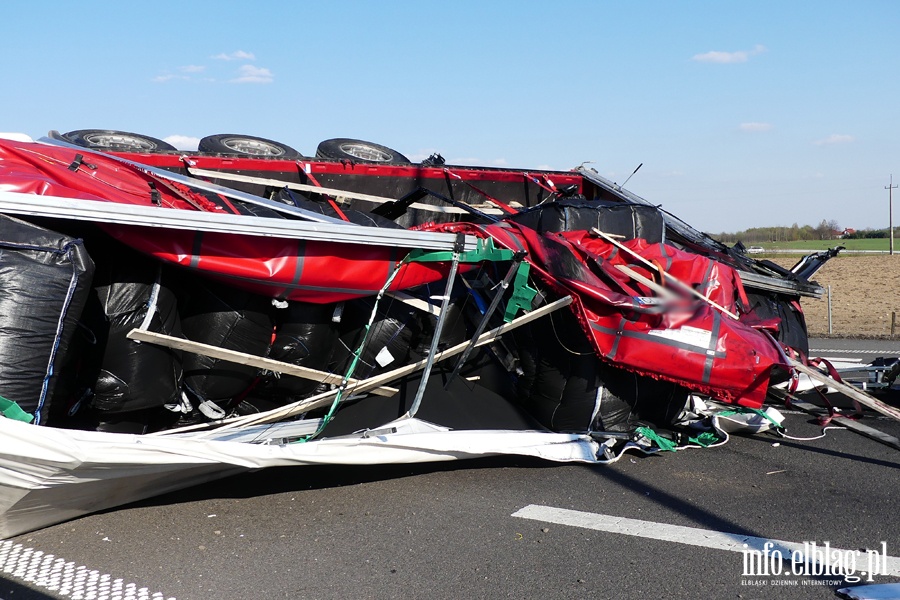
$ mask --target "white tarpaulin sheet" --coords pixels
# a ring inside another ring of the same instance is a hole
[[[599,446],[589,436],[531,431],[454,431],[415,419],[397,421],[364,435],[285,444],[264,444],[169,436],[147,436],[46,428],[0,418],[0,537],[8,537],[101,510],[177,490],[244,471],[276,466],[389,464],[433,462],[502,455],[521,455],[562,462],[596,463]],[[278,425],[272,427],[269,438],[278,438]]]

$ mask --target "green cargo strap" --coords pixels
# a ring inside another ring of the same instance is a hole
[[[0,414],[7,418],[28,423],[32,422],[34,418],[31,414],[27,413],[16,403],[1,396],[0,397]]]
[[[493,239],[488,238],[485,240],[479,239],[475,250],[460,252],[459,263],[474,263],[486,261],[493,262],[509,261],[514,257],[514,251],[494,247]],[[414,249],[405,258],[404,262],[450,262],[453,258],[453,251],[433,251],[418,249]]]
[[[648,427],[638,427],[634,431],[657,445],[661,451],[674,451],[677,446],[675,442],[662,437],[653,430]]]

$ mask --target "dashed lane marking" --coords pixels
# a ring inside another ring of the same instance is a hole
[[[134,583],[127,583],[122,579],[80,566],[63,558],[24,546],[10,540],[0,541],[0,573],[75,600],[176,600],[159,592],[152,593],[145,587],[139,587]]]

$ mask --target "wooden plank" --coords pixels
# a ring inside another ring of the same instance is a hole
[[[396,201],[396,199],[385,197],[331,188],[296,183],[275,179],[263,178],[195,168],[189,168],[190,175],[208,177],[222,180],[235,181],[277,187],[287,187],[294,190],[324,195],[333,196],[337,198],[348,198],[382,204]],[[441,213],[464,214],[470,214],[466,210],[456,207],[441,206],[417,202],[410,204],[411,208]],[[482,211],[491,214],[506,214],[498,209],[482,209]]]
[[[832,422],[878,442],[900,450],[900,439],[879,430],[843,416],[832,416]],[[783,390],[776,388],[771,388],[769,393],[780,400],[789,400],[791,406],[814,416],[829,416],[827,409],[799,399]]]
[[[845,395],[856,400],[861,404],[884,415],[900,421],[900,410],[888,405],[881,401],[852,386],[834,380],[817,369],[809,367],[794,359],[789,358],[791,365],[799,371],[807,375],[813,379],[834,388]]]
[[[671,300],[676,298],[675,294],[651,280],[641,275],[632,269],[624,265],[615,265],[618,270],[644,285],[658,294],[663,298]]]
[[[227,419],[218,422],[223,430],[282,420],[318,407],[330,404],[336,396],[336,391],[328,391],[267,412]],[[485,333],[479,336],[476,346],[488,345],[501,335],[566,306],[573,302],[570,295],[541,307]],[[419,361],[359,382],[352,388],[347,391],[351,394],[364,393],[384,384],[404,377],[425,367],[427,359]],[[466,341],[436,354],[433,362],[439,362],[462,353],[470,342]],[[187,427],[146,434],[151,436],[156,435],[165,435],[206,428],[212,424],[204,423]],[[197,437],[204,437],[201,432]]]
[[[342,377],[334,374],[257,356],[252,355],[171,336],[139,329],[133,329],[126,335],[129,339],[145,342],[207,356],[239,364],[251,366],[322,383],[341,384]],[[390,397],[398,393],[399,389],[387,387],[377,387],[371,390],[373,394]],[[350,384],[355,386],[360,380],[350,379]]]
[[[505,332],[512,330],[571,303],[571,295],[533,311],[508,323],[502,325],[479,336],[476,347],[490,343]],[[316,397],[299,401],[294,408],[284,407],[275,410],[271,416],[266,416],[264,412],[257,415],[248,415],[248,421],[255,423],[276,421],[316,408],[330,404],[335,396],[335,392],[327,392]],[[424,368],[428,362],[427,358],[360,382],[350,391],[355,394],[366,392],[378,386],[407,376]],[[436,354],[433,362],[439,362],[462,353],[470,342],[464,342]]]

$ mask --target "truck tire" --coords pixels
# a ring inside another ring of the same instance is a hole
[[[356,139],[342,138],[334,138],[322,142],[318,145],[316,153],[317,158],[386,164],[410,164],[410,160],[399,152],[383,145]]]
[[[217,134],[204,137],[200,140],[198,148],[200,152],[234,155],[242,156],[291,160],[302,158],[302,154],[289,146],[269,139],[239,134]]]
[[[63,139],[80,146],[94,150],[105,151],[151,153],[177,151],[175,147],[162,140],[145,135],[113,130],[105,130],[88,129],[71,131],[63,135]]]

